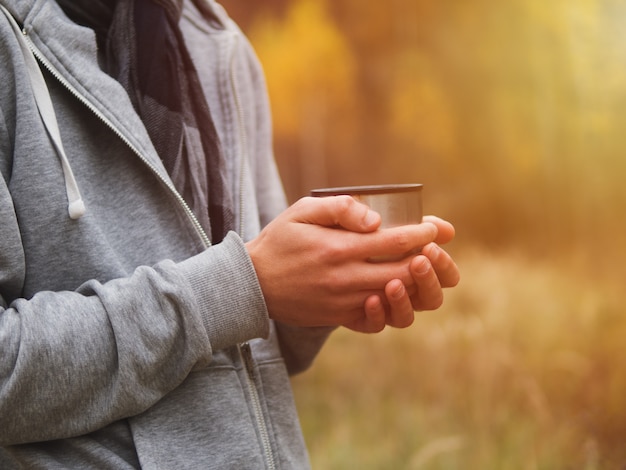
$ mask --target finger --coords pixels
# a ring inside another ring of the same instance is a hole
[[[376,295],[374,295],[367,298],[365,302],[365,316],[367,320],[368,330],[370,332],[380,332],[385,328],[386,322],[386,312],[382,301],[380,297]]]
[[[396,279],[389,282],[385,288],[385,292],[389,306],[390,311],[389,318],[387,322],[390,326],[397,328],[405,328],[411,325],[414,320],[414,311],[411,300],[403,283],[400,280]]]
[[[450,223],[436,216],[428,215],[429,216],[424,216],[422,222],[425,223],[431,223],[435,225],[438,230],[438,234],[435,242],[439,244],[444,244],[449,242],[453,240],[455,236],[455,230],[454,226]]]
[[[307,197],[301,199],[290,207],[290,211],[293,212],[293,218],[295,221],[331,227],[341,227],[347,230],[364,233],[374,231],[379,227],[381,219],[379,214],[368,207],[349,196],[342,195],[319,198]]]
[[[366,333],[376,333],[382,331],[386,325],[386,314],[385,309],[380,297],[376,295],[372,295],[367,298],[364,304],[364,315],[353,321],[345,324],[343,326],[357,332]]]
[[[411,297],[412,305],[415,310],[434,310],[440,307],[443,302],[443,291],[436,273],[431,263],[427,257],[421,255],[415,257],[410,264],[410,270],[417,288],[417,293]]]
[[[361,239],[360,248],[361,252],[369,259],[375,262],[385,262],[397,260],[407,256],[412,253],[420,252],[422,247],[435,241],[438,235],[438,230],[437,226],[431,223],[423,223],[383,229],[369,234]]]
[[[436,244],[432,243],[424,247],[422,254],[428,258],[439,280],[440,285],[443,287],[454,287],[460,282],[460,273],[456,264],[448,253]]]

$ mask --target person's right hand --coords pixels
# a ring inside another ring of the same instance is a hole
[[[385,296],[373,295],[366,299],[364,307],[364,316],[343,326],[356,331],[367,333],[374,333],[382,330],[387,326],[399,328],[406,328],[413,323],[416,311],[431,310],[437,309],[442,305],[444,297],[443,289],[457,285],[460,279],[459,269],[452,258],[440,245],[450,242],[455,237],[455,231],[453,225],[446,221],[434,216],[425,216],[422,222],[433,223],[437,228],[438,233],[435,242],[427,244],[419,254],[408,258],[409,267],[414,283],[406,285],[399,279],[390,280],[385,287]]]
[[[379,230],[380,216],[348,195],[324,198],[303,198],[290,207],[264,228],[259,236],[246,244],[261,286],[270,317],[283,323],[299,326],[332,326],[350,324],[363,318],[365,301],[372,296],[384,298],[386,285],[393,280],[398,280],[405,286],[414,286],[414,278],[410,268],[410,261],[405,258],[394,262],[372,263],[367,259],[380,256],[397,257],[437,241],[438,228],[433,222]]]

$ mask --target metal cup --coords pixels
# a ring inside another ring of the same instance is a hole
[[[343,195],[348,195],[361,202],[380,214],[381,218],[381,228],[387,228],[411,224],[418,224],[422,222],[423,215],[422,200],[422,184],[397,184],[392,185],[359,186],[317,189],[311,191],[311,196],[320,197]],[[399,256],[380,256],[370,257],[369,261],[378,263],[383,262],[397,261],[411,255],[419,253],[422,249],[417,249]]]
[[[379,213],[381,217],[381,228],[386,228],[404,225],[421,223],[423,215],[422,200],[422,184],[395,184],[390,185],[355,186],[317,189],[311,190],[311,196],[320,197],[343,195],[349,195],[368,206],[373,210]]]

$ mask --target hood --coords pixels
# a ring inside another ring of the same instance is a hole
[[[77,25],[68,18],[55,1],[46,0],[0,0],[1,4],[12,14],[21,27],[36,55],[40,66],[49,70],[66,88],[95,113],[167,180],[168,176],[139,117],[134,111],[128,95],[120,84],[101,70],[98,63],[98,56],[95,35],[90,29]]]

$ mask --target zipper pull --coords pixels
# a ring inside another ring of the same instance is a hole
[[[251,348],[250,344],[246,342],[246,343],[241,344],[240,348],[242,355],[243,360],[247,371],[251,379],[255,382],[256,375],[256,371],[255,362],[253,357]]]

